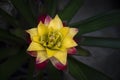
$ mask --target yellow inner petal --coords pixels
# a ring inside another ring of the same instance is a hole
[[[63,41],[62,44],[63,47],[68,48],[69,48],[77,46],[77,44],[73,39],[68,36],[66,36]]]
[[[47,53],[47,57],[49,58],[53,56],[58,50],[54,50],[46,48],[48,49],[46,49]]]
[[[67,56],[67,50],[63,51],[58,51],[58,52],[54,54],[54,57],[64,65],[66,64]]]
[[[41,50],[45,50],[45,48],[41,45],[38,43],[32,41],[27,50],[28,51],[36,51]]]
[[[66,36],[69,32],[70,28],[69,30],[69,27],[64,27],[62,28],[61,28],[59,32],[62,34],[62,38],[66,37]]]
[[[46,26],[41,22],[38,24],[38,35],[41,36],[42,36],[48,33],[48,27]]]
[[[67,36],[70,36],[72,38],[78,33],[78,29],[76,28],[70,28],[69,32]]]
[[[57,14],[54,19],[51,20],[48,26],[48,28],[53,28],[54,30],[58,30],[62,28],[63,26],[62,22]]]
[[[44,50],[40,51],[37,51],[37,59],[35,60],[40,61],[37,63],[41,63],[48,59],[47,54],[48,53]]]
[[[37,33],[37,28],[33,28],[25,31],[28,33],[29,33],[31,38],[34,36],[35,36],[39,33]]]

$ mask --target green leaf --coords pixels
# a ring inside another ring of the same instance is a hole
[[[112,79],[102,73],[86,65],[81,62],[77,61],[75,58],[71,58],[71,56],[69,60],[68,58],[68,63],[69,61],[68,65],[69,69],[69,73],[77,80],[110,80]]]
[[[27,80],[34,80],[33,75],[34,75],[35,65],[34,67],[35,63],[34,64],[35,60],[31,57],[29,62],[28,71],[27,75],[28,74]]]
[[[113,26],[111,25],[116,25],[120,24],[120,11],[111,11],[113,12],[108,12],[92,17],[91,17],[85,20],[75,23],[71,24],[70,26],[79,28],[80,32],[79,30],[78,36],[79,35],[91,32],[102,29],[106,27]]]
[[[57,9],[57,4],[58,6],[57,1],[58,0],[45,0],[45,7],[48,9],[46,10],[47,14],[48,14],[52,17],[54,17]]]
[[[10,0],[15,7],[20,13],[23,17],[25,20],[26,18],[26,20],[31,26],[35,26],[36,22],[34,17],[32,13],[32,11],[29,6],[27,1],[25,0]]]
[[[23,35],[26,35],[24,34],[26,32],[21,29],[22,25],[18,22],[18,20],[16,20],[14,17],[7,13],[7,12],[0,8],[0,14],[2,16],[2,19],[3,19],[8,22],[8,23],[14,27],[14,31],[11,32],[16,36],[24,39],[23,37],[25,37]],[[16,33],[20,33],[20,34],[16,34]],[[10,30],[13,30],[13,29],[10,29]],[[15,31],[16,30],[16,31]]]
[[[29,5],[29,6],[31,9],[33,15],[37,20],[38,10],[38,6],[37,1],[33,0],[28,0],[29,2],[28,1]]]
[[[21,27],[20,23],[12,16],[2,9],[0,7],[0,15],[2,16],[2,20],[3,19],[9,23],[11,25],[16,28],[17,27]]]
[[[80,8],[82,5],[84,1],[85,0],[70,0],[66,6],[65,6],[63,10],[58,13],[61,19],[69,22],[77,12]]]
[[[78,54],[75,55],[82,56],[90,56],[91,54],[89,51],[79,46],[77,48],[77,52]]]
[[[14,42],[15,44],[15,42],[19,44],[22,44],[26,42],[22,39],[20,38],[19,38],[16,36],[11,34],[10,32],[3,29],[0,29],[0,39],[1,41]]]
[[[80,43],[79,41],[79,45],[86,46],[90,46],[103,47],[114,48],[118,48],[119,50],[120,46],[120,38],[109,38],[95,37],[84,37],[81,41]]]
[[[48,74],[47,78],[48,76],[48,80],[63,80],[62,77],[62,71],[58,70],[51,64],[49,64],[47,69],[46,72]]]
[[[17,53],[18,53],[19,48],[14,49],[16,48],[3,48],[1,49],[0,50],[0,60],[7,58],[16,54]]]
[[[6,61],[4,63],[0,64],[0,79],[4,80],[8,80],[11,75],[15,72],[17,71],[15,70],[18,70],[22,65],[23,64],[25,63],[29,56],[25,53],[26,52],[22,50],[18,53],[20,54],[17,54],[11,57]]]
[[[44,74],[43,70],[39,70],[38,75],[37,75],[35,80],[43,80],[44,75],[43,72]]]

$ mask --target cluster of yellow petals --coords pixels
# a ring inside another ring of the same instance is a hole
[[[32,41],[29,46],[27,50],[28,51],[36,51],[36,55],[34,55],[34,56],[38,62],[36,63],[41,63],[49,59],[54,65],[54,61],[52,60],[56,60],[60,62],[61,64],[66,65],[67,59],[67,50],[70,48],[77,46],[77,44],[73,39],[73,37],[77,34],[78,30],[76,28],[72,28],[65,26],[63,26],[62,22],[58,16],[57,14],[54,19],[50,20],[50,22],[46,23],[44,23],[40,22],[36,28],[32,28],[26,31],[30,34],[30,37]]]

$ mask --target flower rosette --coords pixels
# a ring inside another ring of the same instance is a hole
[[[61,20],[57,14],[53,20],[50,16],[46,16],[44,20],[42,18],[42,22],[41,19],[37,27],[35,28],[33,28],[26,30],[30,35],[31,42],[27,50],[30,55],[34,57],[36,57],[36,66],[37,64],[39,68],[40,67],[44,68],[48,62],[50,60],[53,65],[59,70],[64,70],[66,68],[67,62],[67,54],[75,54],[76,52],[76,48],[74,48],[78,45],[77,44],[74,40],[73,37],[77,34],[78,30],[77,28],[71,28],[67,26],[63,26],[63,24]]]

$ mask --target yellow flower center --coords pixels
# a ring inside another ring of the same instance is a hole
[[[61,33],[57,31],[52,31],[48,32],[48,34],[41,36],[39,40],[41,45],[47,48],[54,49],[59,49],[61,47],[61,43],[62,37]]]

